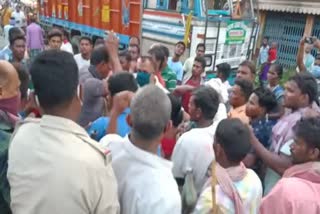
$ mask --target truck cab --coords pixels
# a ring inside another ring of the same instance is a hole
[[[258,30],[256,15],[254,9],[255,0],[160,0],[145,0],[143,5],[142,26],[142,32],[143,50],[147,49],[154,42],[161,42],[167,45],[172,50],[175,43],[179,41],[185,41],[188,45],[188,53],[185,53],[185,57],[194,56],[196,51],[197,44],[202,43],[206,43],[206,58],[208,62],[208,66],[207,70],[215,70],[215,66],[220,63],[226,62],[230,64],[232,68],[236,68],[242,61],[250,57],[253,49]],[[187,21],[190,14],[192,18]]]

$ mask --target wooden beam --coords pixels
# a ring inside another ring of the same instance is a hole
[[[253,55],[253,59],[255,62],[259,54],[261,44],[263,39],[263,35],[265,27],[267,12],[268,11],[259,11],[259,29],[260,27],[257,40],[256,45],[256,49]]]
[[[313,25],[314,27],[315,16],[313,15],[308,15],[306,21],[306,23],[304,33],[305,36],[312,36],[311,33],[312,35]]]

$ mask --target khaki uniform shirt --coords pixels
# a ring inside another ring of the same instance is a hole
[[[28,119],[18,126],[13,138],[9,149],[8,172],[8,178],[11,188],[11,208],[13,213],[18,214],[107,214],[119,213],[119,205],[117,195],[117,185],[114,173],[111,164],[111,158],[108,152],[103,151],[95,141],[91,140],[85,130],[72,121],[64,118],[45,115],[42,119]]]

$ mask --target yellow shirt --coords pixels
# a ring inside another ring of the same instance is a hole
[[[4,10],[2,18],[2,24],[3,26],[8,25],[11,17],[12,11],[12,9],[11,8],[8,8],[4,9]]]
[[[249,117],[247,117],[246,112],[246,105],[241,106],[236,108],[232,108],[228,114],[228,117],[231,118],[237,118],[241,120],[244,124],[249,124],[250,120],[249,122]]]

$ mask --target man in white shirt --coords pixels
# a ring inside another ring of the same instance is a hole
[[[90,59],[93,48],[93,44],[91,38],[87,37],[83,36],[85,37],[82,37],[81,36],[79,45],[80,49],[80,53],[75,55],[74,58],[78,66],[78,68],[79,70],[85,66],[89,66],[90,64]]]
[[[206,82],[205,83],[206,86],[209,86],[216,90],[220,96],[221,100],[221,104],[222,103],[226,104],[228,102],[229,98],[228,89],[225,85],[221,80],[220,78],[213,78]],[[231,89],[230,87],[229,91]]]
[[[189,57],[185,62],[183,68],[184,74],[182,83],[189,79],[192,75],[192,70],[194,62],[194,59],[197,57],[203,57],[205,54],[205,48],[206,50],[205,44],[201,43],[200,42],[197,46],[196,51],[196,56],[194,57]]]
[[[229,78],[232,71],[231,68],[230,64],[226,63],[221,63],[216,66],[217,68],[217,76],[221,81],[223,83],[227,90],[230,90],[232,88],[228,80],[228,78]]]
[[[205,83],[205,86],[209,86],[213,88],[219,94],[220,102],[218,110],[215,116],[213,121],[217,123],[218,123],[222,120],[227,118],[227,113],[226,104],[228,101],[228,92],[226,88],[219,78],[214,78]]]
[[[267,62],[268,62],[269,50],[270,48],[268,44],[269,40],[269,38],[268,37],[264,37],[262,42],[262,46],[261,46],[258,58],[258,65],[262,65]]]
[[[96,142],[91,139],[85,130],[76,123],[81,110],[80,96],[77,92],[79,79],[77,66],[72,56],[65,52],[57,50],[49,50],[40,54],[33,63],[30,70],[36,96],[44,116],[40,119],[28,119],[18,126],[9,148],[8,171],[7,175],[11,190],[11,205],[12,213],[19,214],[29,213],[36,214],[76,213],[81,214],[103,214],[107,213],[116,214],[120,211],[117,195],[117,184],[111,164],[111,157],[108,151],[102,150]]]
[[[212,88],[208,86],[204,86],[195,90],[192,95],[189,104],[189,109],[190,119],[196,123],[196,127],[185,133],[179,138],[172,155],[173,167],[173,174],[177,181],[179,186],[183,186],[185,177],[187,170],[192,169],[195,187],[198,195],[208,178],[207,171],[210,164],[214,159],[213,145],[215,132],[218,122],[213,122],[213,121],[218,109],[220,101],[218,93]]]
[[[123,139],[115,140],[109,145],[113,158],[112,163],[118,183],[118,188],[121,211],[122,214],[148,214],[146,213],[159,214],[168,213],[177,214],[181,214],[181,200],[176,182],[171,172],[172,164],[168,161],[157,156],[157,151],[165,132],[170,128],[171,124],[170,120],[171,104],[167,95],[155,85],[149,85],[140,89],[133,98],[130,106],[131,112],[127,120],[132,129],[130,134]]]
[[[21,8],[19,4],[18,6],[17,4],[16,9],[12,14],[11,16],[14,17],[15,21],[15,27],[19,27],[20,28],[25,26],[26,24],[26,19],[25,15],[23,11],[21,11]]]

